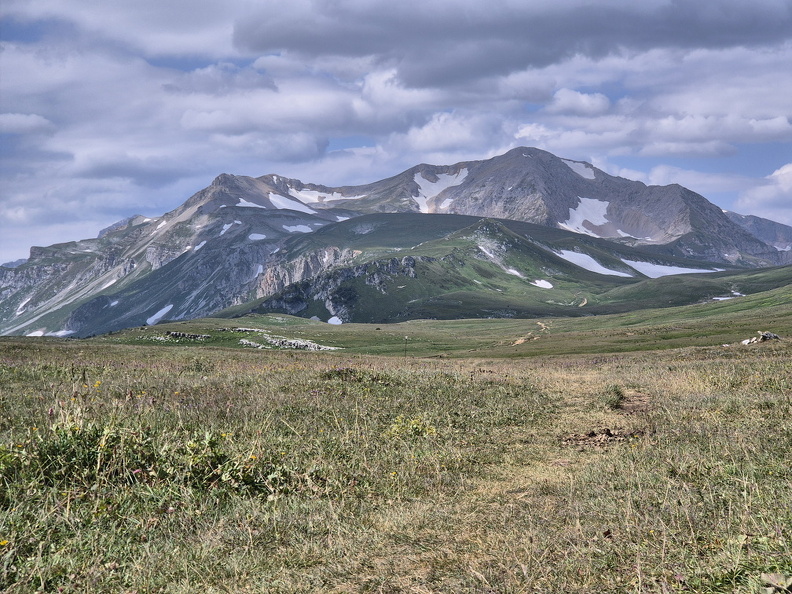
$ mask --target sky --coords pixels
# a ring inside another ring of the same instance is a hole
[[[272,173],[330,186],[366,183],[389,177],[419,163],[444,164],[492,157],[517,146],[534,146],[568,159],[587,161],[609,173],[654,184],[682,183],[725,209],[792,224],[792,0],[433,0],[166,0],[3,0],[0,10],[0,263],[27,257],[30,247],[93,237],[105,226],[136,213],[155,217],[175,208],[221,173],[256,176]]]

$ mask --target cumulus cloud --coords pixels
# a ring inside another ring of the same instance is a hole
[[[295,0],[291,2],[232,0],[220,4],[207,0],[112,2],[65,0],[6,0],[2,18],[0,129],[4,148],[0,176],[0,261],[12,260],[28,249],[8,238],[27,237],[32,244],[65,239],[66,227],[51,228],[53,222],[101,221],[101,226],[135,213],[158,214],[175,207],[222,172],[250,175],[277,173],[315,182],[339,185],[374,181],[420,162],[444,163],[488,157],[524,143],[570,158],[597,161],[638,179],[695,184],[720,196],[730,193],[716,178],[734,181],[730,201],[741,191],[741,203],[789,216],[781,184],[769,172],[786,164],[778,155],[792,147],[792,5],[786,0],[646,0],[632,4],[617,0],[492,0],[408,0],[387,4],[358,0]],[[735,157],[748,145],[762,154],[735,171]],[[679,160],[716,163],[731,156],[718,174],[711,165],[705,174]]]
[[[601,93],[583,93],[569,89],[564,88],[557,90],[551,103],[547,106],[546,110],[550,113],[569,113],[579,115],[589,116],[601,114],[607,111],[610,105],[610,101],[607,96]]]
[[[0,116],[0,133],[11,134],[32,134],[50,131],[54,125],[47,119],[37,114],[3,113]]]
[[[792,225],[792,210],[790,206],[792,202],[792,163],[788,163],[775,171],[753,187],[742,192],[736,204],[737,208],[743,213],[754,214],[790,225]]]

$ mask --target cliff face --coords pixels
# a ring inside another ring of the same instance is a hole
[[[355,255],[353,250],[331,246],[325,249],[309,253],[294,260],[274,263],[256,278],[255,297],[260,298],[275,294],[282,290],[287,286],[319,275],[328,269],[351,262]]]
[[[383,295],[387,293],[386,285],[397,277],[416,278],[416,262],[432,262],[433,258],[423,257],[416,258],[408,256],[400,259],[396,258],[370,262],[365,264],[337,268],[320,273],[304,280],[294,282],[280,289],[277,295],[262,302],[259,308],[262,311],[280,311],[294,315],[302,313],[311,306],[312,302],[319,302],[330,315],[343,322],[353,320],[353,308],[357,305],[358,295],[356,291],[343,285],[354,279],[362,279],[365,285],[371,286]]]

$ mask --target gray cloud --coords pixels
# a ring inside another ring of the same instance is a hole
[[[165,90],[177,93],[199,93],[211,95],[226,95],[232,93],[261,89],[277,90],[277,86],[271,77],[256,70],[241,68],[237,65],[225,62],[221,62],[178,75],[173,81],[162,85]]]
[[[786,1],[751,2],[717,0],[624,3],[600,2],[511,3],[504,1],[485,2],[404,2],[384,5],[341,0],[332,2],[296,2],[286,9],[275,12],[267,9],[236,22],[234,40],[237,47],[246,52],[264,53],[291,51],[310,59],[324,55],[351,56],[376,56],[381,63],[397,67],[401,81],[408,86],[441,86],[478,78],[504,75],[526,68],[542,67],[580,55],[598,58],[622,52],[639,52],[654,48],[723,48],[739,46],[767,46],[792,37],[792,6]]]

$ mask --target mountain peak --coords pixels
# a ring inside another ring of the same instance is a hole
[[[749,219],[734,219],[697,194],[677,184],[657,187],[609,175],[584,161],[563,159],[538,148],[518,147],[491,159],[444,165],[419,164],[389,178],[358,186],[329,187],[271,174],[255,177],[223,173],[177,208],[154,219],[135,217],[104,230],[100,238],[31,249],[31,258],[16,268],[0,267],[0,333],[60,332],[73,331],[82,334],[159,321],[163,316],[179,319],[208,315],[230,305],[261,298],[288,285],[317,275],[349,260],[362,261],[372,252],[390,260],[428,240],[466,229],[457,238],[476,259],[479,269],[519,279],[530,275],[547,280],[560,265],[551,254],[537,256],[544,264],[528,264],[533,237],[552,236],[577,245],[604,242],[610,252],[641,246],[631,260],[645,259],[647,253],[666,259],[695,260],[739,266],[762,266],[792,261],[792,244],[782,228],[772,227],[776,244],[761,240],[768,226]],[[384,259],[370,280],[376,287],[392,267]],[[620,272],[625,263],[599,254],[599,265]],[[305,252],[305,257],[290,261],[290,250]],[[443,240],[431,249],[442,252],[450,243]],[[405,263],[398,274],[412,275],[414,270]],[[513,222],[525,230],[514,236]]]

